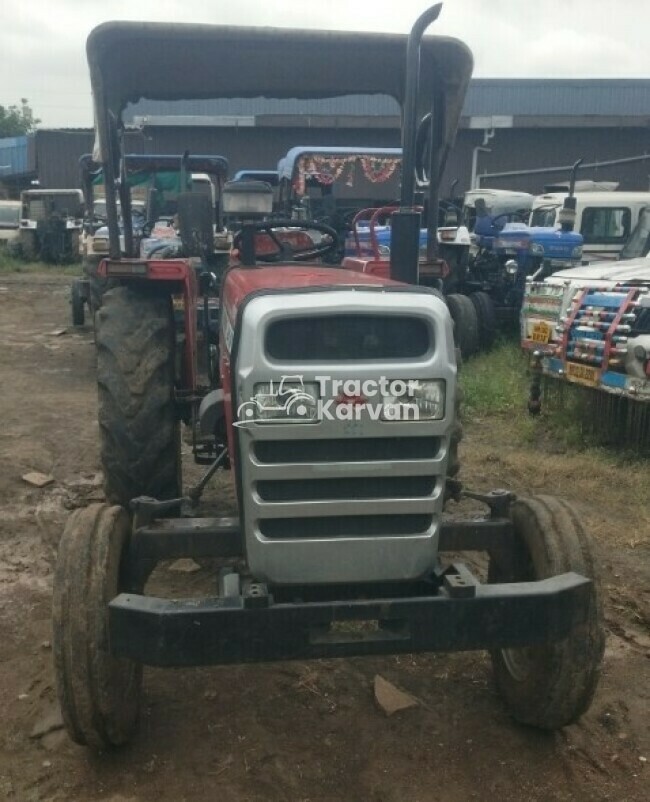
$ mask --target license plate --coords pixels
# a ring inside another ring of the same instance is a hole
[[[565,374],[569,380],[589,386],[597,386],[598,383],[599,373],[597,369],[593,367],[585,365],[570,362],[566,362]]]
[[[552,328],[549,324],[542,322],[538,322],[533,325],[531,339],[535,342],[542,344],[548,344],[551,338],[552,332]]]

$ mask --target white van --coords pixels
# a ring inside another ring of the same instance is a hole
[[[21,212],[21,201],[0,200],[0,245],[7,245],[10,241],[17,240],[19,236],[19,227]]]
[[[650,206],[650,192],[633,192],[603,191],[581,192],[577,191],[575,195],[576,201],[576,212],[575,231],[581,233],[584,239],[583,254],[583,262],[616,260],[636,224],[643,209]],[[531,226],[559,227],[558,213],[567,197],[567,193],[548,193],[537,196],[534,200],[529,222]]]

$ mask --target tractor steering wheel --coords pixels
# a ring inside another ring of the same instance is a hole
[[[283,219],[250,224],[248,227],[257,232],[265,232],[276,246],[278,250],[271,253],[255,253],[255,260],[267,263],[276,263],[286,261],[308,261],[320,258],[332,253],[336,253],[340,246],[340,238],[335,229],[325,224],[307,221],[303,222],[287,219]],[[289,236],[284,240],[279,229],[287,229],[288,233],[298,231],[306,232],[317,231],[324,235],[322,242],[308,247],[294,247]],[[235,234],[233,241],[233,248],[241,251],[242,243],[242,230]]]

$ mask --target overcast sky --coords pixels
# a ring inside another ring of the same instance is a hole
[[[91,103],[84,43],[91,28],[110,19],[128,19],[353,30],[369,30],[407,33],[416,17],[427,7],[428,0],[228,0],[48,0],[14,3],[4,0],[0,30],[0,105],[9,105],[26,96],[43,127],[92,125]],[[646,0],[455,0],[445,0],[441,16],[429,31],[459,37],[469,44],[475,56],[475,75],[481,77],[650,77],[650,2]],[[650,108],[639,112],[650,115]]]

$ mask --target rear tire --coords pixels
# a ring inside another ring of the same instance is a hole
[[[497,332],[497,320],[495,307],[491,298],[487,293],[479,291],[471,294],[470,299],[474,305],[476,310],[478,321],[478,332],[479,346],[481,349],[488,350],[493,346]]]
[[[117,287],[107,292],[96,318],[97,372],[99,395],[99,416],[101,443],[101,460],[105,477],[105,491],[108,500],[128,508],[131,499],[144,494],[161,500],[180,497],[181,491],[180,427],[174,397],[175,369],[175,331],[170,295],[155,295],[153,288],[138,290],[127,287]]]
[[[71,291],[72,321],[73,326],[83,326],[85,322],[85,303],[81,289],[81,284],[79,280],[75,280],[72,284]]]
[[[74,742],[100,749],[123,745],[130,739],[137,725],[142,676],[142,666],[129,660],[115,658],[110,653],[109,638],[108,603],[123,589],[120,582],[120,562],[130,534],[130,520],[124,509],[106,504],[95,504],[86,508],[77,510],[69,518],[59,545],[53,590],[53,653],[57,693],[66,730]]]
[[[527,647],[498,650],[491,653],[496,686],[513,718],[522,723],[547,730],[558,729],[574,722],[589,708],[599,679],[604,648],[603,612],[594,562],[589,539],[574,509],[566,501],[552,497],[540,496],[526,499],[521,497],[510,507],[515,533],[515,552],[512,571],[509,575],[497,564],[490,563],[489,582],[511,582],[534,581],[573,571],[593,580],[586,621],[575,628],[564,640]]]
[[[451,294],[445,298],[452,318],[454,322],[454,335],[456,344],[460,349],[463,358],[465,359],[477,353],[479,343],[478,326],[478,318],[475,306],[467,295]]]

